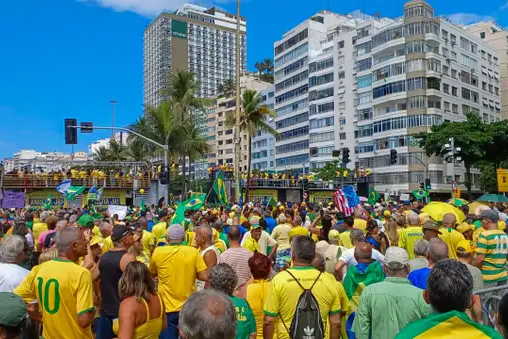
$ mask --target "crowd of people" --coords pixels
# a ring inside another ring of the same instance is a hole
[[[454,213],[444,214],[436,221],[423,211],[420,202],[378,203],[372,206],[358,206],[350,217],[338,211],[333,204],[279,203],[274,206],[249,203],[242,207],[234,204],[186,211],[182,223],[175,223],[175,209],[164,207],[130,209],[125,218],[86,208],[0,210],[0,338],[47,339],[89,338],[237,339],[370,338],[508,338],[508,281],[507,270],[508,242],[505,206],[493,204],[473,215],[465,208],[466,219],[462,222]],[[502,297],[497,310],[482,310],[482,298],[492,295]],[[497,319],[493,324],[483,319]],[[476,292],[498,286],[480,294]]]

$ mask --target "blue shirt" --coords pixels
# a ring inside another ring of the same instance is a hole
[[[270,217],[265,217],[265,219],[267,227],[267,231],[270,235],[272,233],[274,228],[277,226],[277,222],[276,221],[273,217],[269,216]]]
[[[248,232],[247,229],[240,225],[238,225],[238,227],[240,231],[240,237],[239,241],[241,242],[243,238],[244,235]],[[223,229],[223,233],[227,235],[230,226],[228,226]]]
[[[426,289],[427,285],[427,279],[430,273],[430,268],[426,267],[420,269],[412,271],[409,275],[408,278],[413,286],[417,287],[421,289]]]
[[[155,224],[156,223],[152,220],[148,220],[147,224],[148,222],[147,230],[148,232],[152,232],[152,229]]]

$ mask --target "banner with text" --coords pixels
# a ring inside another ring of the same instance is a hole
[[[25,206],[25,192],[4,191],[3,193],[2,202],[2,208],[24,208]]]

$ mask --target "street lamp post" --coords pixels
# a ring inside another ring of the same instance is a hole
[[[110,102],[112,105],[112,114],[111,131],[111,140],[115,139],[114,138],[114,122],[115,104],[116,104],[119,102],[115,100],[110,100]]]
[[[234,168],[236,183],[236,194],[237,202],[241,201],[240,200],[241,194],[241,189],[240,184],[241,180],[240,173],[241,142],[240,120],[241,98],[240,77],[241,79],[241,50],[240,46],[241,42],[240,25],[241,25],[240,8],[240,0],[237,0],[237,10],[236,17],[237,15],[236,40],[236,100],[235,123],[234,127],[235,155]]]

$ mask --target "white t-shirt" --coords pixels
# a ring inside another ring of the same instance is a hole
[[[273,247],[278,242],[270,236],[266,231],[262,231],[260,238],[258,241],[258,244],[261,254],[268,255],[271,253],[267,253],[267,247],[269,246]],[[249,230],[243,237],[241,244],[242,247],[244,243],[247,239],[251,238],[251,233]]]
[[[29,273],[29,271],[22,267],[18,265],[14,264],[0,263],[0,292],[13,292],[15,288],[17,288],[22,282]]]
[[[358,263],[355,258],[354,255],[355,247],[351,247],[353,248],[348,249],[345,251],[343,251],[341,256],[338,261],[342,261],[346,263],[348,268],[352,266],[356,266]],[[377,261],[381,263],[382,264],[384,260],[384,255],[375,249],[372,249],[372,259]]]

